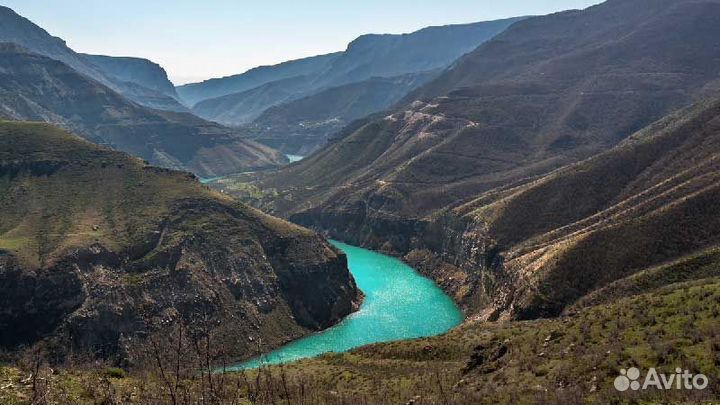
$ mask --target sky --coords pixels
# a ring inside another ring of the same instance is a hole
[[[74,51],[118,56],[134,56],[148,58],[164,67],[176,85],[240,73],[256,66],[273,64],[298,58],[344,50],[348,43],[360,35],[370,33],[406,33],[428,26],[475,22],[524,15],[540,15],[562,10],[585,8],[601,0],[266,0],[262,1],[226,0],[0,0],[0,4],[8,6],[56,36],[63,38]]]

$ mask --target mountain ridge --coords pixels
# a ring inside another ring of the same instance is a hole
[[[16,43],[34,52],[62,62],[79,72],[119,92],[139,104],[155,108],[161,107],[169,110],[180,111],[188,111],[172,95],[143,86],[143,83],[133,82],[130,86],[122,80],[114,79],[112,74],[102,69],[93,62],[93,56],[79,54],[68,47],[63,39],[54,36],[8,7],[0,6],[0,42],[11,42]],[[122,59],[115,59],[115,64],[119,63]]]
[[[285,153],[310,152],[322,143],[347,121],[328,126],[316,126],[313,131],[305,131],[297,125],[293,128],[304,133],[299,137],[294,137],[286,142],[281,138],[285,128],[267,128],[271,122],[252,122],[271,108],[282,109],[286,103],[292,109],[295,102],[306,97],[328,95],[342,87],[349,100],[334,99],[333,102],[351,102],[355,98],[362,97],[366,89],[373,86],[373,78],[398,78],[404,75],[421,74],[431,71],[442,70],[458,58],[525,17],[465,24],[430,27],[406,34],[364,35],[352,41],[343,52],[333,54],[323,63],[317,63],[315,59],[304,59],[285,63],[265,70],[288,68],[300,63],[311,69],[276,78],[262,83],[253,83],[259,86],[234,93],[230,89],[231,83],[242,79],[243,75],[207,82],[206,87],[227,83],[222,92],[231,93],[193,103],[193,112],[204,118],[227,125],[247,127],[250,138],[262,140],[267,138],[264,133],[268,130],[274,132],[269,144],[285,148]],[[375,107],[366,109],[368,114],[387,108],[399,98],[394,92],[400,91],[401,86],[388,86],[388,93],[383,96],[390,101],[376,103]],[[313,121],[329,121],[336,117],[327,116]],[[374,93],[381,97],[382,88],[375,87]],[[196,89],[204,87],[202,83],[189,86]],[[306,117],[298,117],[300,121],[311,121]],[[408,91],[417,86],[407,86]],[[249,72],[259,74],[259,70]],[[307,144],[297,144],[305,140]],[[186,86],[178,89],[183,92]]]
[[[287,159],[276,151],[251,141],[241,139],[239,134],[219,125],[205,121],[190,114],[148,109],[129,101],[108,87],[75,71],[62,62],[29,51],[17,45],[4,45],[0,50],[3,56],[0,62],[2,68],[0,86],[0,108],[6,117],[18,120],[30,120],[51,122],[76,132],[95,142],[111,146],[165,167],[192,170],[199,175],[209,177],[234,172],[271,167],[285,163]]]

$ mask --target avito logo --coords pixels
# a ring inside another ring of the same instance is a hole
[[[645,376],[641,385],[640,381],[641,373],[638,368],[633,367],[628,369],[620,369],[620,375],[614,380],[614,386],[616,390],[623,392],[629,389],[634,390],[645,390],[649,388],[655,388],[661,390],[677,389],[700,390],[707,388],[709,382],[707,377],[703,374],[693,374],[686,370],[680,368],[676,368],[675,373],[671,374],[658,373],[655,368],[650,368]]]

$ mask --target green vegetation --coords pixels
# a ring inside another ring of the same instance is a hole
[[[3,216],[0,226],[0,248],[10,251],[26,266],[37,267],[52,262],[74,247],[98,243],[117,251],[123,251],[150,237],[176,201],[193,196],[197,198],[220,199],[225,198],[188,179],[192,175],[148,167],[142,161],[130,158],[124,153],[108,151],[47,124],[1,122],[0,127],[0,206]]]
[[[104,373],[107,377],[121,379],[127,377],[127,372],[121,368],[113,367],[109,367],[104,370]]]

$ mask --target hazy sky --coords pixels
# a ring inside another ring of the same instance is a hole
[[[0,4],[6,5],[44,28],[52,34],[63,38],[75,51],[120,56],[138,56],[148,58],[162,65],[176,84],[239,73],[256,66],[341,50],[354,38],[364,33],[399,33],[410,32],[426,26],[473,22],[520,15],[543,14],[561,10],[587,7],[601,0],[266,0],[262,1],[224,0],[0,0]]]

